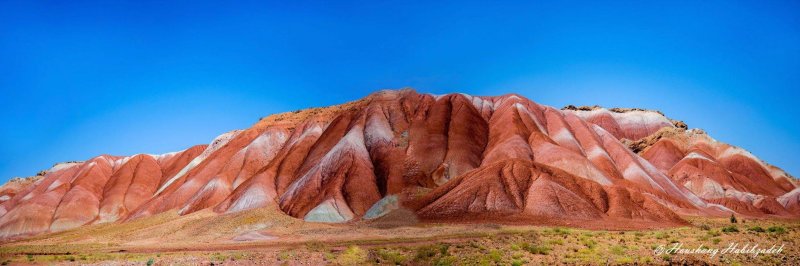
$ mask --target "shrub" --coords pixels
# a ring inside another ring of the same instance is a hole
[[[287,251],[281,251],[277,256],[278,260],[282,261],[286,261],[292,257],[292,256],[291,252]]]
[[[154,264],[154,260],[153,258],[149,258],[147,262],[146,263],[147,266],[152,266]]]
[[[451,256],[446,256],[442,257],[435,259],[433,265],[436,266],[447,266],[454,265],[456,260],[455,257]]]
[[[727,226],[729,227],[724,227],[722,230],[722,232],[729,233],[739,232],[738,228],[735,226]]]
[[[494,262],[499,264],[502,261],[503,255],[502,251],[495,249],[494,249],[489,252],[489,259]]]
[[[343,265],[362,265],[367,259],[368,255],[367,251],[362,249],[357,246],[350,246],[337,257],[337,263]]]
[[[730,222],[733,223],[737,223],[737,220],[734,214],[732,213],[730,218]]]
[[[624,256],[626,257],[621,257],[616,259],[615,263],[620,264],[630,264],[634,263],[634,259],[630,257]]]
[[[305,245],[308,250],[313,251],[324,251],[326,248],[325,244],[321,242],[317,241],[310,241],[305,244]]]
[[[711,227],[710,226],[706,224],[702,224],[701,226],[700,224],[700,228],[703,230],[706,230],[707,231],[711,229]]]
[[[611,249],[611,253],[615,255],[623,255],[625,250],[626,249],[622,246],[620,246],[616,245],[618,246],[613,246]]]
[[[597,243],[595,240],[587,238],[582,238],[581,241],[581,243],[585,246],[590,249],[592,249],[596,247]]]
[[[557,227],[558,228],[553,229],[553,231],[555,234],[562,235],[567,235],[571,234],[571,230],[570,229]]]
[[[447,244],[438,244],[439,253],[443,256],[447,256],[448,254],[449,246],[451,245]]]
[[[753,226],[755,227],[751,227],[747,230],[749,231],[762,233],[765,232],[765,229],[761,228],[763,227],[757,226]]]
[[[397,251],[386,249],[379,249],[376,253],[378,257],[382,260],[390,263],[396,265],[404,264],[407,260],[407,257],[403,254]]]
[[[415,260],[422,261],[427,260],[427,259],[435,256],[438,252],[438,250],[433,246],[428,245],[424,246],[421,246],[417,248],[415,256]]]
[[[780,226],[771,226],[766,230],[772,233],[780,234],[784,234],[786,231],[786,229],[784,227]]]
[[[531,245],[527,243],[520,244],[522,249],[527,251],[532,254],[539,255],[548,255],[550,250],[551,249],[547,246],[541,245]]]

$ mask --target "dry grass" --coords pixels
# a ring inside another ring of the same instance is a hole
[[[748,220],[733,225],[739,231],[727,230],[732,224],[726,219],[687,218],[693,226],[656,230],[624,231],[601,231],[556,227],[477,225],[425,224],[387,229],[302,223],[294,219],[277,216],[268,210],[218,216],[203,213],[190,217],[178,217],[171,213],[128,224],[102,225],[38,237],[29,241],[4,244],[0,249],[0,263],[80,264],[135,262],[141,264],[151,261],[156,265],[179,264],[247,264],[257,262],[355,265],[372,264],[395,265],[502,265],[553,264],[603,265],[691,263],[707,262],[714,264],[784,264],[791,265],[800,263],[800,221]],[[652,251],[660,245],[668,245],[677,241],[688,247],[706,246],[723,248],[732,242],[767,245],[786,243],[784,250],[780,255],[762,255],[755,257],[744,254],[729,254],[712,258],[705,255],[665,254],[657,255]],[[229,237],[260,227],[279,238],[274,240],[250,242],[232,242]],[[154,245],[144,241],[160,233],[175,234],[164,238],[175,239],[191,235],[208,243],[200,245],[185,240]],[[128,240],[122,239],[140,233],[145,236]],[[145,232],[165,225],[169,228],[153,232]],[[218,228],[217,232],[203,232],[204,228]]]

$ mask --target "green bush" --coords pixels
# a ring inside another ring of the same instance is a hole
[[[722,232],[729,233],[739,232],[738,228],[735,226],[727,226],[722,229]]]
[[[450,266],[455,264],[456,258],[452,256],[445,256],[435,259],[433,265],[436,266]]]
[[[152,266],[154,264],[154,260],[153,258],[149,258],[147,262],[146,263],[147,266]]]
[[[597,243],[595,240],[588,238],[582,238],[581,241],[581,243],[585,246],[590,249],[592,249],[596,247]]]
[[[765,232],[765,229],[761,228],[763,227],[757,226],[753,226],[755,227],[751,227],[747,230],[749,231],[763,233],[761,232]]]
[[[383,261],[388,262],[395,265],[400,265],[406,263],[407,259],[407,257],[403,254],[397,251],[386,249],[380,249],[376,251],[376,255]]]
[[[489,252],[489,259],[494,262],[499,264],[502,260],[504,254],[503,253],[501,250],[494,249]]]
[[[786,233],[786,229],[784,227],[780,226],[772,226],[768,228],[767,231],[772,232],[770,233],[782,234]]]
[[[415,260],[420,261],[424,261],[435,256],[439,251],[436,247],[429,245],[425,245],[427,246],[421,246],[417,248],[415,255]]]
[[[441,255],[443,256],[447,256],[448,254],[449,246],[451,245],[447,244],[438,244],[438,248]]]
[[[634,259],[630,257],[624,256],[626,257],[621,257],[616,259],[615,263],[620,264],[632,264],[634,263]]]
[[[357,246],[350,246],[337,257],[336,262],[342,265],[362,265],[367,260],[368,256],[368,252],[362,249]]]
[[[615,255],[623,255],[625,251],[625,248],[622,246],[616,245],[611,248],[611,253]]]
[[[543,245],[533,245],[526,243],[524,243],[520,245],[522,249],[532,254],[539,255],[548,255],[551,249],[547,246]]]
[[[553,232],[558,235],[567,235],[571,234],[571,230],[567,228],[562,228],[558,227],[554,229],[553,228]]]

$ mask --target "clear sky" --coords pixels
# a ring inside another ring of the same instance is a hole
[[[466,1],[429,3],[370,1],[359,4],[340,1],[313,2],[217,4],[188,1],[181,3],[138,1],[0,1],[0,181],[33,174],[60,161],[84,160],[100,154],[164,153],[203,143],[228,130],[248,127],[260,117],[277,112],[342,103],[362,97],[377,89],[411,87],[430,93],[462,92],[477,95],[495,95],[516,92],[540,103],[560,107],[568,104],[657,109],[694,127],[703,128],[719,140],[738,145],[796,175],[800,175],[800,136],[798,95],[800,88],[800,1],[662,1],[658,4],[642,4],[647,1],[532,3],[496,2],[490,5]]]

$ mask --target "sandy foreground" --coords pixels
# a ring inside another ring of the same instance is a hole
[[[204,211],[185,216],[169,213],[127,223],[96,225],[4,243],[0,248],[0,261],[4,265],[49,264],[84,265],[253,265],[318,265],[322,264],[343,265],[381,264],[386,265],[549,265],[553,264],[604,265],[659,265],[674,264],[705,265],[800,264],[800,221],[740,218],[735,225],[727,219],[684,217],[690,224],[665,228],[656,226],[627,230],[607,230],[593,226],[572,225],[556,226],[534,225],[503,225],[491,223],[429,223],[408,219],[389,219],[377,222],[342,225],[308,223],[264,209],[218,216]]]

